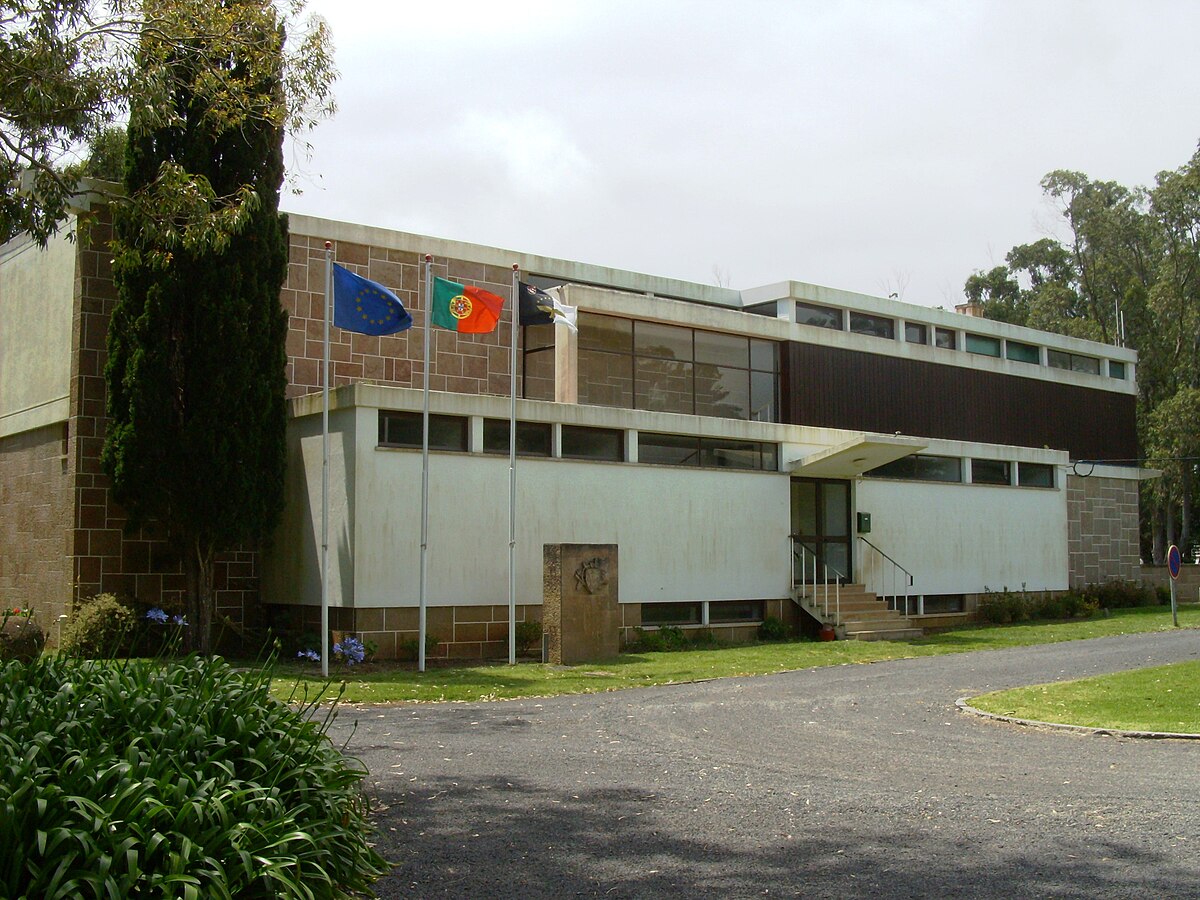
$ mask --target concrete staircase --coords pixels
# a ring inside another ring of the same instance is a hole
[[[817,585],[815,593],[810,586],[796,586],[792,597],[804,610],[822,623],[844,626],[846,638],[856,640],[904,640],[923,636],[923,629],[914,626],[908,618],[887,607],[886,602],[860,584],[843,584],[840,588],[840,602],[835,604],[833,585],[829,588],[828,611],[826,616],[825,588]],[[840,623],[836,621],[840,609]]]

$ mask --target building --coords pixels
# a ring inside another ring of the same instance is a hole
[[[332,330],[331,626],[372,639],[390,657],[415,638],[418,585],[423,333],[422,257],[431,253],[436,274],[508,295],[513,264],[535,285],[562,285],[564,301],[580,309],[578,336],[559,325],[523,329],[518,363],[517,616],[538,616],[543,543],[617,543],[624,628],[673,624],[746,634],[768,614],[799,624],[803,585],[817,584],[816,617],[833,618],[818,601],[827,584],[857,584],[910,614],[906,627],[961,618],[987,590],[1059,590],[1082,583],[1139,577],[1136,456],[1135,352],[935,309],[795,282],[738,291],[344,223],[292,216],[290,269],[281,300],[291,314],[287,365],[292,412],[287,509],[271,549],[229,554],[217,570],[218,613],[238,623],[267,619],[311,628],[320,618],[321,371],[326,240],[333,242],[337,262],[395,290],[417,322],[406,332],[380,338]],[[115,296],[100,223],[85,247],[58,238],[45,250],[17,241],[0,256],[0,480],[3,490],[1,591],[58,614],[71,600],[109,589],[172,605],[184,588],[177,558],[150,532],[126,533],[97,464],[103,438],[105,333]],[[429,630],[452,656],[504,656],[507,648],[509,311],[494,335],[467,335],[435,330],[431,368]]]

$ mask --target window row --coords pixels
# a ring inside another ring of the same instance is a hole
[[[581,312],[578,322],[578,380],[579,402],[585,404],[758,421],[778,421],[778,345],[775,341]]]
[[[972,483],[1048,488],[1055,488],[1054,466],[1049,464],[985,459],[970,459],[920,454],[913,454],[863,473],[869,477],[955,483],[964,482],[964,461],[970,466],[970,479]]]
[[[638,432],[638,461],[643,463],[705,468],[723,468],[762,471],[778,471],[778,446],[774,443],[684,435]],[[626,461],[624,430],[564,424],[560,426],[560,458],[621,462]],[[412,449],[422,447],[422,414],[414,412],[379,411],[379,446]],[[467,452],[470,448],[468,416],[430,414],[429,444],[430,450]],[[550,458],[553,454],[551,423],[517,421],[516,449],[518,456]],[[503,455],[510,451],[510,422],[506,419],[484,418],[482,449],[484,453]]]
[[[642,625],[651,627],[725,624],[755,624],[763,621],[765,613],[765,600],[734,600],[730,601],[705,601],[641,603]]]
[[[844,317],[842,309],[796,301],[796,322],[817,327],[878,337],[890,340],[896,340],[896,320],[890,317],[847,310]],[[1036,345],[984,335],[965,332],[963,349],[969,353],[1040,365],[1042,349]],[[944,349],[958,350],[957,330],[904,321],[903,340],[908,343],[928,345],[932,334],[932,346]],[[1102,373],[1102,359],[1051,349],[1047,349],[1045,364],[1049,367],[1097,375]],[[1126,379],[1126,366],[1123,362],[1107,360],[1107,373],[1110,378]]]

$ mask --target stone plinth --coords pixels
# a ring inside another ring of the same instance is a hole
[[[621,611],[619,607],[617,549],[616,544],[545,544],[543,552],[543,626],[548,639],[548,662],[558,665],[570,665],[618,656],[620,648]]]

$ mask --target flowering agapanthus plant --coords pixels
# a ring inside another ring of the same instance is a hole
[[[297,657],[307,659],[313,662],[320,662],[321,658],[319,653],[311,649],[305,649],[297,652]]]
[[[163,609],[155,607],[147,611],[146,615],[146,619],[160,624],[165,624],[168,620],[169,616]]]
[[[354,665],[364,661],[366,654],[366,649],[363,643],[357,638],[350,636],[334,644],[332,651],[333,655],[341,659],[347,665]]]

